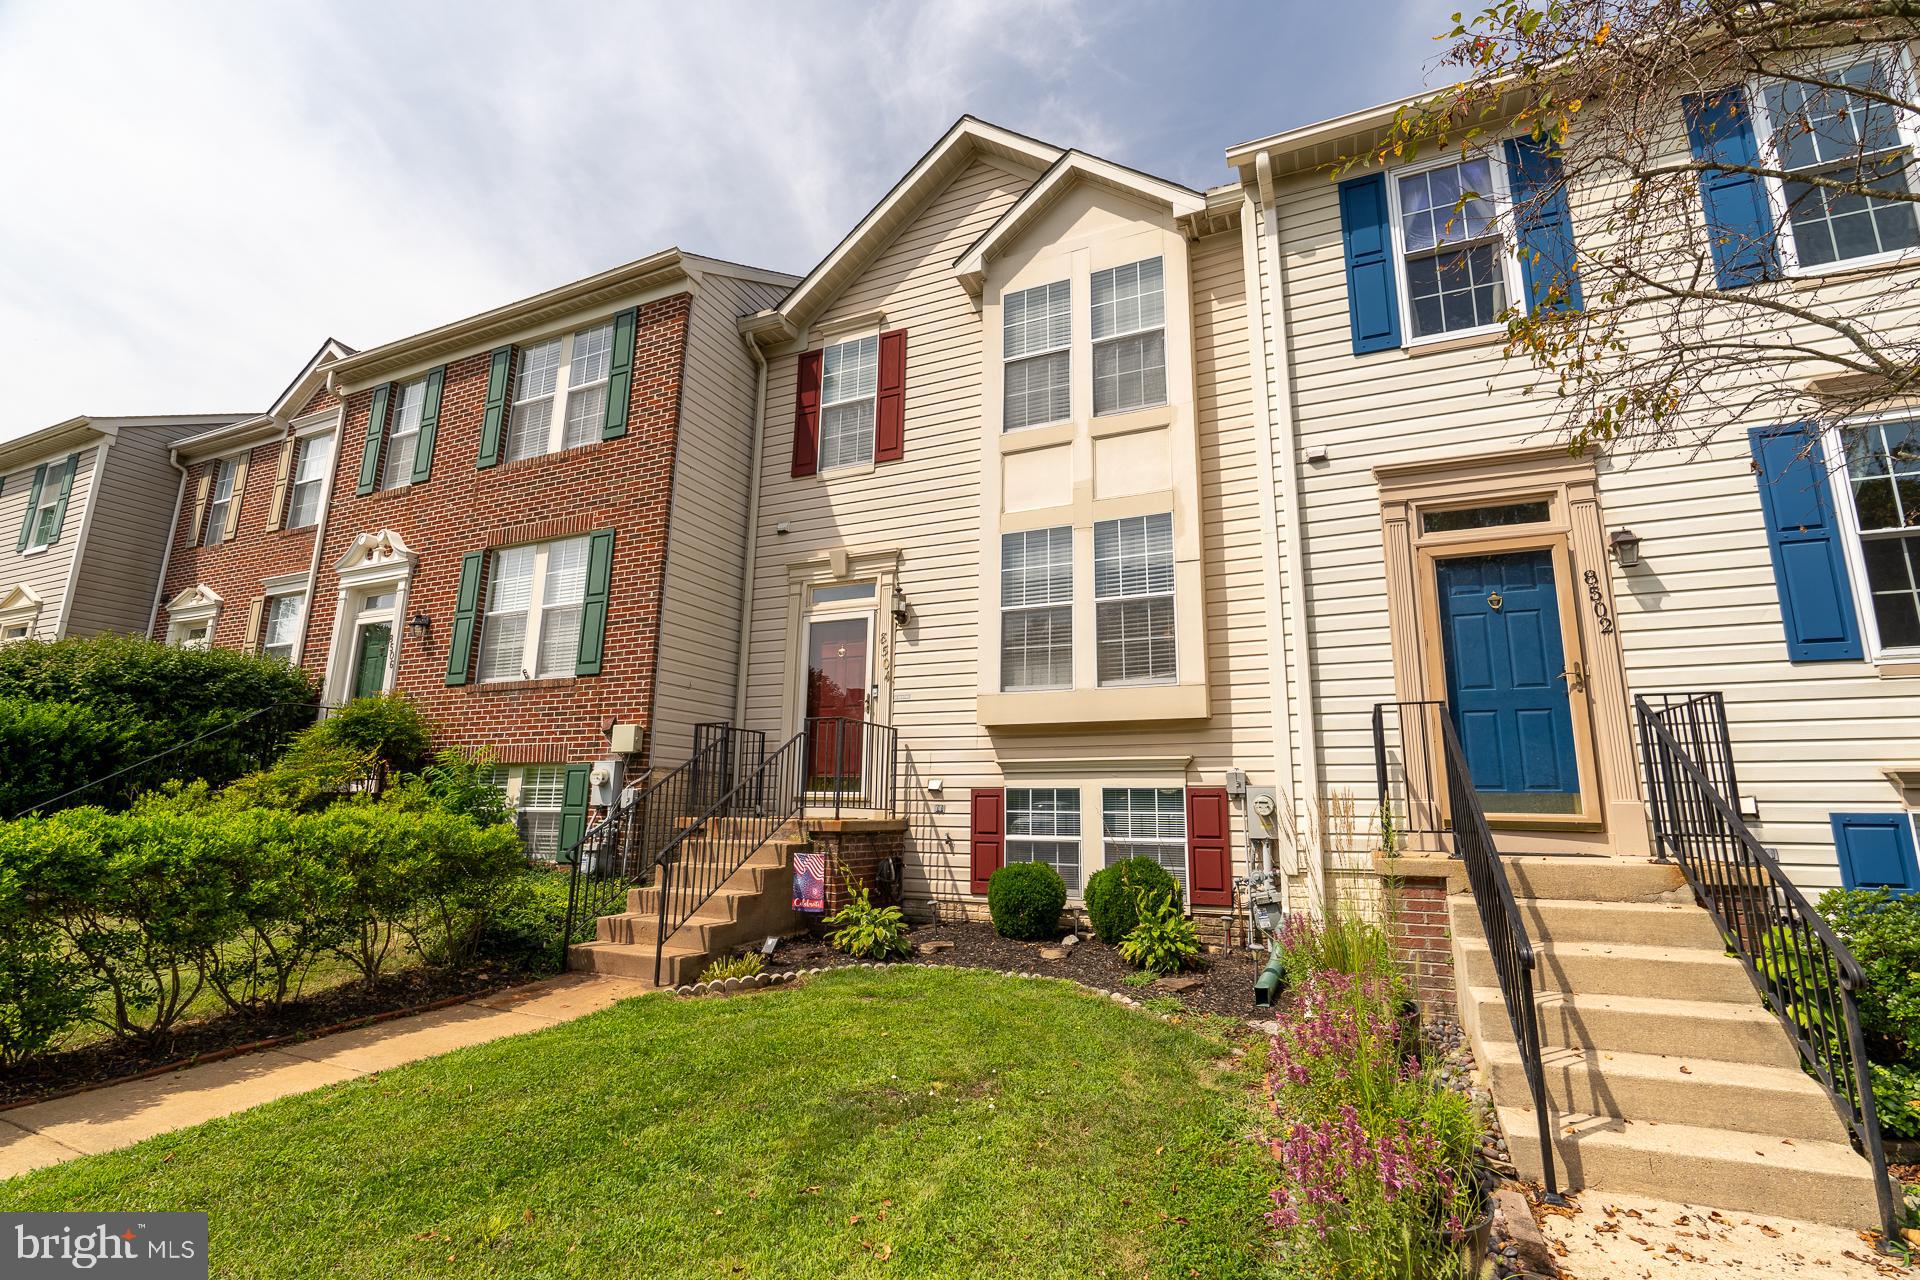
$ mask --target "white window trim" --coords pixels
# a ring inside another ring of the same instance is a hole
[[[564,790],[560,803],[555,806],[526,807],[522,802],[529,770],[557,769],[562,771],[563,789],[565,764],[557,763],[501,763],[494,766],[501,778],[501,784],[498,789],[513,815],[513,824],[524,853],[528,858],[552,863],[559,852],[558,848],[550,852],[536,852],[528,840],[521,819],[527,813],[554,814],[558,820],[556,824],[556,841],[559,823],[564,821]]]
[[[1191,836],[1188,828],[1187,787],[1185,780],[1170,781],[1147,778],[1116,778],[1102,781],[1092,789],[1098,805],[1096,813],[1099,866],[1093,870],[1103,870],[1120,860],[1109,854],[1105,818],[1105,791],[1110,790],[1174,790],[1180,793],[1181,836],[1179,842],[1184,871],[1179,883],[1183,909],[1191,915]],[[1139,844],[1173,844],[1168,840],[1136,840],[1121,842]],[[1085,870],[1083,863],[1083,878],[1090,877],[1094,872]]]
[[[290,530],[316,528],[323,517],[330,494],[332,477],[336,467],[338,442],[335,432],[338,412],[329,410],[322,417],[307,424],[296,421],[292,435],[295,453],[290,471],[281,528]],[[298,474],[303,452],[314,440],[329,437],[330,451],[328,465],[319,479],[320,498],[313,522],[296,525],[291,523],[299,487]]]
[[[1864,557],[1863,539],[1854,502],[1843,437],[1845,428],[1870,426],[1877,423],[1913,421],[1918,415],[1910,410],[1860,416],[1844,424],[1827,426],[1822,433],[1822,458],[1831,460],[1825,464],[1846,566],[1853,593],[1853,605],[1868,661],[1878,664],[1920,661],[1920,647],[1887,648],[1882,645]]]
[[[24,626],[26,634],[14,640],[31,639],[44,602],[40,596],[25,584],[21,584],[0,597],[0,601],[10,601],[5,607],[0,609],[0,644],[12,642],[5,635],[6,628]]]
[[[55,468],[65,468],[68,464],[68,455],[47,462],[40,493],[36,501],[31,502],[27,514],[28,526],[33,532],[33,539],[20,554],[29,556],[44,554],[54,545],[62,528],[57,525],[48,541],[38,541],[39,514],[44,510],[58,506],[60,486],[65,482],[64,478],[55,480]],[[79,466],[76,458],[73,463],[73,478],[76,485]]]
[[[259,648],[262,655],[267,654],[267,642],[272,610],[276,601],[292,598],[299,600],[293,640],[286,660],[293,665],[299,665],[308,611],[308,605],[305,574],[284,575],[295,581],[289,582],[279,579],[268,579],[263,582],[265,597],[262,609]]]
[[[1522,279],[1518,257],[1510,235],[1503,229],[1513,213],[1509,176],[1502,146],[1490,144],[1484,152],[1463,158],[1456,150],[1425,161],[1394,166],[1385,170],[1388,204],[1389,234],[1396,281],[1402,348],[1412,348],[1477,336],[1507,332],[1505,323],[1498,321],[1475,327],[1414,336],[1411,293],[1406,271],[1407,254],[1404,239],[1399,178],[1459,164],[1482,155],[1489,161],[1494,190],[1486,195],[1492,204],[1496,243],[1505,278],[1505,311],[1521,301]]]
[[[1171,402],[1173,388],[1168,381],[1170,366],[1166,350],[1167,314],[1169,305],[1165,253],[1154,253],[1146,257],[1094,268],[1088,274],[1087,322],[1090,382],[1090,396],[1098,378],[1098,352],[1102,347],[1158,332],[1162,337],[1162,378],[1164,385],[1162,401],[1120,409],[1111,409],[1104,413],[1099,412],[1096,402],[1090,401],[1088,411],[1091,418],[1113,417],[1166,406]],[[1097,337],[1093,319],[1094,292],[1091,282],[1092,276],[1158,259],[1161,264],[1162,317],[1159,323]]]
[[[570,662],[564,671],[541,673],[536,668],[541,637],[549,610],[568,607],[565,603],[550,605],[545,599],[547,572],[550,549],[559,543],[578,542],[586,544],[589,570],[591,561],[591,541],[588,534],[574,537],[551,539],[545,542],[490,548],[488,557],[486,591],[481,603],[478,659],[483,670],[490,621],[495,615],[491,600],[494,574],[500,553],[531,548],[534,552],[523,636],[520,673],[514,675],[480,678],[481,684],[497,684],[525,680],[574,678],[576,665]],[[584,604],[585,584],[583,572],[582,600]]]
[[[834,334],[824,342],[821,351],[821,392],[816,444],[817,472],[820,476],[831,475],[842,477],[861,475],[877,468],[878,397],[880,352],[877,348],[881,330],[875,325]],[[869,395],[828,402],[825,392],[825,367],[827,350],[837,347],[861,342],[871,338],[876,342],[874,391]],[[825,461],[826,421],[828,408],[858,402],[869,400],[873,403],[868,458],[829,467]]]
[[[395,402],[389,412],[386,427],[386,437],[382,442],[378,490],[383,492],[404,489],[411,486],[413,472],[417,463],[417,449],[424,414],[427,377],[423,376],[395,384]],[[410,431],[402,432],[396,430],[407,390],[417,386],[421,397],[421,416]],[[388,474],[396,458],[392,448],[396,441],[410,437],[415,442],[415,453],[404,472],[396,477]]]
[[[167,644],[176,647],[185,645],[188,632],[201,626],[207,628],[206,647],[211,649],[219,616],[224,606],[224,599],[204,585],[197,585],[180,593],[167,606],[168,617]]]
[[[562,342],[560,362],[556,368],[554,389],[550,395],[547,447],[541,452],[510,460],[518,462],[552,455],[565,450],[566,404],[573,392],[605,386],[610,379],[612,361],[610,357],[608,376],[579,387],[571,386],[575,340],[581,333],[614,325],[616,334],[615,315],[607,315],[598,319],[574,325],[557,333],[548,333],[516,343],[513,372],[515,397],[507,409],[506,433],[501,442],[503,462],[508,461],[507,454],[515,414],[521,402],[520,365],[527,349],[548,344],[557,338]],[[590,439],[572,448],[585,448],[603,441],[597,430]]]
[[[1071,319],[1074,310],[1072,280],[1070,276],[1064,280],[1048,281],[1003,292],[1001,303],[1001,346],[1002,372],[1000,392],[1002,409],[1002,432],[1011,434],[1074,421],[1073,402],[1074,369],[1073,350],[1073,336],[1075,329]],[[1016,364],[1024,364],[1064,353],[1068,363],[1068,407],[1065,416],[1041,422],[1031,422],[1017,427],[1007,426],[1005,416],[1007,397],[1006,371]],[[1038,350],[1029,350],[1016,357],[1006,355],[1005,305],[1007,293],[1020,294],[1049,289],[1063,283],[1068,289],[1067,309],[1068,329],[1066,342]],[[1089,311],[1089,334],[1091,330],[1091,317]],[[1163,304],[1163,323],[1161,327],[1164,332],[1164,308]],[[1163,295],[1164,291],[1164,268],[1163,264]]]
[[[1013,865],[1016,860],[1011,855],[1011,847],[1015,842],[1050,845],[1057,847],[1072,846],[1076,854],[1076,882],[1067,886],[1069,900],[1078,902],[1082,897],[1086,882],[1093,872],[1089,870],[1087,852],[1086,793],[1079,783],[1031,783],[1024,780],[1007,779],[1004,791],[1006,820],[1006,865]],[[1078,834],[1070,836],[1014,834],[1012,828],[1014,808],[1011,797],[1015,791],[1034,792],[1070,793],[1076,797],[1075,818],[1079,828]]]
[[[1070,690],[1074,687],[1073,662],[1078,639],[1077,630],[1079,615],[1077,595],[1081,575],[1078,571],[1078,547],[1080,526],[1066,525],[1001,531],[1000,558],[995,580],[1000,626],[999,634],[1000,690],[1006,693],[1028,693]],[[1069,610],[1069,675],[1066,684],[1011,686],[1008,682],[1006,667],[1006,623],[1010,615],[1062,608]],[[1012,533],[1050,532],[1057,528],[1067,528],[1069,535],[1069,598],[1064,602],[1012,605],[1005,604],[1005,538]]]
[[[1788,218],[1783,179],[1767,176],[1761,180],[1767,196],[1774,240],[1783,274],[1788,278],[1813,278],[1920,260],[1920,247],[1890,251],[1813,266],[1801,266]],[[1774,128],[1766,103],[1765,88],[1769,82],[1780,77],[1754,76],[1745,85],[1760,165],[1784,169],[1784,160],[1772,147]],[[1841,71],[1863,59],[1858,47],[1822,58],[1810,64],[1807,74],[1831,78],[1830,72]],[[1920,115],[1910,111],[1897,113],[1896,127],[1911,156],[1920,157]],[[1903,44],[1893,49],[1868,50],[1869,54],[1891,52],[1900,60],[1909,85],[1914,83],[1914,66],[1910,48]],[[1920,163],[1910,163],[1907,170],[1910,181],[1920,190]],[[1920,218],[1920,205],[1915,205],[1916,218]]]
[[[233,484],[227,502],[229,506],[242,498],[243,492],[240,488],[240,461],[251,452],[243,450],[214,458],[208,495],[198,547],[209,548],[224,545],[228,540],[225,536],[226,511],[222,510],[216,523],[215,512],[221,506],[218,491],[222,471],[230,468]],[[221,536],[213,536],[217,528]]]

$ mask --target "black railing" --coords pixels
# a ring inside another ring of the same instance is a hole
[[[695,726],[695,751],[687,762],[642,786],[626,788],[617,804],[584,831],[579,840],[559,853],[559,861],[570,863],[569,903],[561,940],[561,963],[568,946],[592,938],[598,917],[624,910],[628,890],[646,885],[659,853],[692,821],[733,790],[739,778],[758,769],[766,749],[763,732],[735,729],[723,721]]]
[[[1537,1122],[1545,1194],[1554,1204],[1560,1201],[1534,985],[1538,962],[1473,784],[1466,758],[1443,701],[1377,704],[1374,710],[1374,741],[1383,834],[1394,831],[1394,853],[1426,839],[1438,842],[1464,863],[1477,911],[1525,1075]]]
[[[895,816],[898,796],[897,733],[891,726],[849,718],[815,717],[805,721],[807,805],[813,809],[830,806],[837,819],[846,809]]]
[[[1717,693],[1637,696],[1635,700],[1654,834],[1661,853],[1673,859],[1743,965],[1754,985],[1793,1040],[1806,1071],[1822,1084],[1872,1167],[1885,1241],[1895,1240],[1895,1212],[1855,994],[1867,981],[1858,961],[1752,833],[1739,814],[1723,701]]]

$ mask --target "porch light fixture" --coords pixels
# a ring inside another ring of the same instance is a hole
[[[897,626],[904,627],[909,623],[911,615],[909,602],[903,591],[896,587],[893,593],[892,618]]]
[[[1640,538],[1629,529],[1621,527],[1612,533],[1609,540],[1610,547],[1618,564],[1623,568],[1632,568],[1640,564]]]
[[[430,635],[432,623],[430,616],[424,613],[416,613],[407,621],[407,630],[415,639],[423,644],[427,642]]]

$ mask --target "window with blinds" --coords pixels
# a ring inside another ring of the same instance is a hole
[[[573,675],[578,655],[591,539],[580,537],[550,543],[500,549],[493,553],[481,632],[480,680],[487,681]]]
[[[1180,787],[1166,788],[1104,788],[1102,795],[1102,838],[1105,866],[1139,856],[1151,858],[1170,873],[1185,895],[1187,887],[1187,841],[1185,793]]]
[[[819,466],[821,472],[873,462],[874,451],[879,338],[876,334],[826,347],[823,353]]]
[[[1072,530],[1071,526],[1003,533],[1001,593],[1002,622],[1001,659],[1002,687],[1007,690],[1060,689],[1072,685]]]
[[[1006,862],[1040,862],[1052,866],[1061,876],[1069,893],[1078,893],[1081,886],[1081,807],[1079,790],[1071,788],[1008,788],[1005,793],[1006,819]]]
[[[1170,512],[1098,522],[1094,528],[1097,680],[1102,685],[1169,683],[1176,680],[1174,562]]]
[[[1062,281],[1007,294],[1003,299],[1004,425],[1005,431],[1066,420],[1071,417],[1070,379],[1071,299],[1070,282]]]
[[[1164,322],[1164,285],[1162,260],[1157,257],[1091,274],[1092,312],[1094,415],[1101,416],[1167,403],[1167,391]]]

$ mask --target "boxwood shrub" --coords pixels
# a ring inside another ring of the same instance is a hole
[[[988,903],[992,921],[997,932],[1004,937],[1023,940],[1051,939],[1057,936],[1059,918],[1065,904],[1066,892],[1064,881],[1054,868],[1044,863],[1011,863],[994,872],[989,880]]]
[[[1136,856],[1100,870],[1089,878],[1084,893],[1085,906],[1096,934],[1103,943],[1118,944],[1139,922],[1135,891],[1145,889],[1151,902],[1163,893],[1169,894],[1176,907],[1182,903],[1179,887],[1170,874],[1154,860],[1145,856]]]

